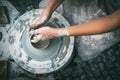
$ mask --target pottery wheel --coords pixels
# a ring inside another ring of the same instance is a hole
[[[32,10],[28,12],[27,12],[18,18],[15,22],[10,30],[10,35],[14,36],[15,39],[13,43],[10,48],[10,52],[13,58],[17,64],[21,66],[21,67],[27,71],[31,72],[32,73],[38,74],[49,73],[55,71],[56,71],[62,68],[70,61],[72,54],[74,43],[74,37],[61,37],[48,40],[42,41],[37,42],[39,43],[31,43],[30,41],[30,37],[28,31],[30,22],[38,16],[43,10],[41,9],[34,9],[36,10]],[[54,12],[51,18],[50,19],[44,26],[48,26],[57,28],[70,26],[66,19],[59,14],[55,12]]]

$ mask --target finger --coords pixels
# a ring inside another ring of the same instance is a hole
[[[33,29],[28,33],[31,35],[38,35],[42,32],[41,31],[40,29],[33,30]]]
[[[31,40],[32,43],[37,43],[38,41],[37,37],[33,37]]]
[[[33,40],[30,41],[33,43],[37,43],[39,41]]]
[[[36,21],[34,21],[30,23],[30,28],[34,28],[36,23],[34,22]]]
[[[39,40],[41,40],[43,36],[39,34],[40,35],[38,35],[35,37]]]
[[[38,21],[41,19],[39,17],[35,19],[30,23],[30,29],[35,29],[38,25]]]
[[[34,37],[37,37],[39,35],[34,35]]]
[[[36,43],[42,39],[42,35],[35,35],[31,41],[31,42]]]
[[[42,31],[39,27],[39,29],[37,29],[33,31],[34,33],[32,34],[36,35],[41,34]]]
[[[33,29],[35,29],[33,28],[35,27],[30,25],[29,31],[31,31]]]
[[[34,35],[35,34],[35,30],[31,29],[29,32],[30,35]]]

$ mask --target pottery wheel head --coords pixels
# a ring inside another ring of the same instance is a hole
[[[39,41],[36,43],[31,43],[33,47],[34,47],[38,49],[44,49],[48,47],[50,42],[50,40],[45,40],[43,41]]]
[[[74,43],[74,37],[61,37],[48,40],[42,41],[40,41],[36,43],[31,43],[31,38],[28,31],[30,27],[30,25],[29,25],[32,20],[38,17],[38,15],[44,10],[40,9],[36,9],[25,13],[17,19],[13,25],[13,27],[9,30],[11,31],[10,35],[13,35],[15,39],[15,40],[10,49],[10,53],[14,59],[16,63],[22,67],[24,69],[32,73],[39,74],[48,73],[59,70],[60,69],[67,63],[70,61],[72,54]],[[56,28],[66,27],[70,26],[66,19],[59,14],[57,13],[55,11],[50,19],[44,26],[48,26]]]

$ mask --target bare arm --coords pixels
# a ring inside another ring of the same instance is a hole
[[[43,40],[50,39],[55,37],[68,36],[77,36],[88,35],[92,35],[99,34],[111,31],[119,27],[120,27],[120,8],[119,10],[110,15],[109,15],[105,17],[94,20],[91,21],[80,25],[77,25],[65,28],[57,28],[45,27],[37,29],[30,33],[34,34],[32,35],[38,35],[34,37],[32,41],[33,42],[38,42],[39,40]]]
[[[44,9],[50,13],[54,13],[52,12],[65,0],[51,0],[48,5],[48,6]]]
[[[30,23],[30,31],[32,29],[36,29],[40,27],[48,21],[54,11],[64,0],[51,0],[43,12],[34,20]]]
[[[78,36],[85,35],[91,35],[103,33],[108,32],[119,27],[120,27],[120,9],[118,10],[112,14],[102,18],[88,22],[81,25],[77,25],[66,28],[70,34],[70,36],[76,36],[80,35]]]

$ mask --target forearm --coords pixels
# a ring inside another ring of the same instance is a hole
[[[81,25],[77,25],[66,28],[69,32],[70,34],[70,36],[75,36],[90,35],[99,34],[107,32],[112,30],[119,27],[117,26],[120,26],[120,8],[119,10],[112,14],[108,16],[95,20],[85,23]]]
[[[47,12],[52,14],[53,12],[64,0],[51,0],[48,5],[45,9],[46,12],[47,10]]]

